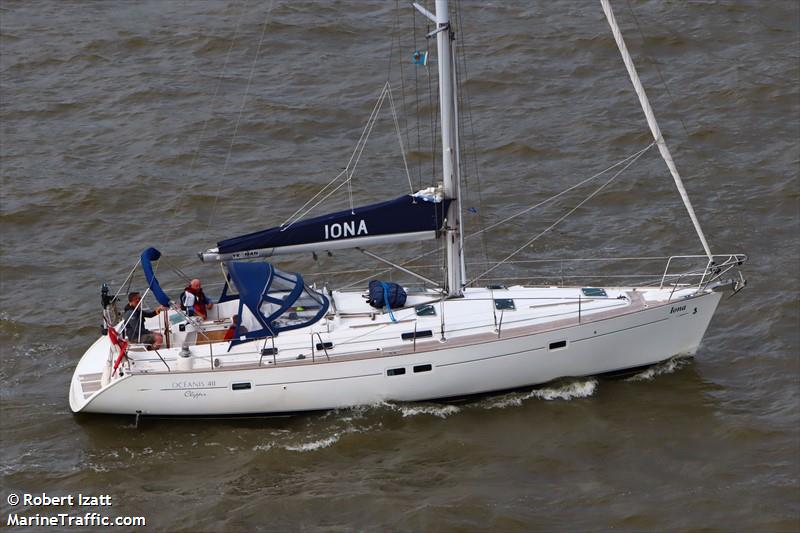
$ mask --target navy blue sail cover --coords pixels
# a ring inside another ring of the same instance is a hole
[[[329,299],[306,286],[300,274],[284,272],[265,262],[227,262],[228,277],[239,294],[239,318],[246,307],[261,327],[242,333],[238,332],[241,327],[237,324],[230,347],[251,339],[277,336],[280,332],[308,326],[321,319],[329,309]]]
[[[406,195],[389,201],[345,210],[298,221],[284,227],[276,227],[220,241],[216,244],[222,254],[330,241],[337,241],[362,237],[369,237],[429,231],[437,231],[441,228],[450,200],[448,199],[437,202],[410,195]]]

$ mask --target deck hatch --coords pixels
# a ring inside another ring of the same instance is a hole
[[[607,297],[606,291],[602,288],[596,288],[589,287],[583,288],[581,290],[584,296],[593,298],[598,297]]]
[[[409,332],[401,334],[401,340],[413,340],[416,338],[426,338],[434,336],[432,330],[422,330],[414,332]]]
[[[239,382],[237,383],[233,383],[232,382],[231,387],[233,391],[244,390],[249,390],[252,388],[252,384],[249,382]]]
[[[316,349],[317,351],[321,351],[334,348],[333,347],[333,342],[321,342],[316,343]]]
[[[423,365],[417,365],[413,367],[413,369],[414,373],[427,372],[432,370],[432,365],[430,364],[425,364]]]
[[[429,304],[422,304],[415,307],[416,315],[419,316],[436,316],[436,310],[434,306]]]
[[[392,376],[403,375],[406,373],[406,369],[403,367],[401,367],[397,368],[387,369],[387,376]]]
[[[494,299],[495,310],[515,310],[515,304],[513,299]]]
[[[262,356],[275,355],[279,352],[277,348],[264,348],[260,351]]]

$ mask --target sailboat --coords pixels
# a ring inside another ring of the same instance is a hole
[[[408,402],[454,398],[528,387],[566,377],[591,376],[641,369],[679,355],[694,355],[723,296],[741,290],[746,283],[738,267],[748,259],[743,253],[712,254],[626,47],[608,0],[600,0],[657,147],[676,185],[705,254],[667,257],[663,275],[653,283],[625,286],[537,286],[492,283],[482,285],[480,277],[467,280],[464,253],[453,30],[446,0],[436,0],[434,13],[415,3],[413,7],[434,24],[438,61],[442,184],[378,203],[309,218],[297,218],[279,226],[223,240],[199,254],[203,261],[223,263],[224,288],[213,306],[198,314],[164,292],[153,268],[162,255],[155,247],[143,251],[138,262],[148,283],[144,295],[152,295],[164,308],[139,325],[159,335],[159,343],[137,338],[116,307],[125,294],[110,295],[108,287],[103,288],[104,333],[81,357],[71,381],[69,400],[72,411],[140,415],[210,416],[283,413],[323,410],[392,401]],[[422,281],[422,286],[401,285],[376,279],[363,288],[339,289],[309,285],[299,273],[284,271],[270,262],[281,255],[355,248]],[[437,239],[447,260],[443,282],[426,277],[367,250],[374,246]],[[675,264],[686,259],[698,259],[701,267],[675,273]]]

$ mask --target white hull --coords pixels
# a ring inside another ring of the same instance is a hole
[[[156,415],[228,415],[295,412],[328,409],[390,401],[416,401],[455,397],[517,388],[544,383],[564,377],[593,375],[650,365],[680,354],[695,354],[720,300],[721,293],[708,290],[695,295],[648,305],[609,317],[587,315],[582,323],[527,332],[525,327],[502,329],[500,334],[485,334],[451,338],[444,342],[428,339],[417,341],[414,353],[330,359],[244,368],[209,368],[187,371],[128,373],[88,394],[81,384],[88,372],[98,372],[99,350],[90,349],[79,364],[71,385],[70,404],[74,412]],[[403,375],[387,375],[389,369],[405,368]],[[550,346],[566,340],[564,348]]]

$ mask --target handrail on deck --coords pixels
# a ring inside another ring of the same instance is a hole
[[[261,368],[264,355],[265,355],[267,338],[271,339],[272,347],[273,365],[277,366],[277,357],[276,359],[277,350],[275,346],[274,336],[264,337],[264,344],[261,349],[260,354],[258,366]]]
[[[709,283],[723,274],[732,268],[740,265],[747,261],[747,256],[743,254],[729,253],[731,254],[714,254],[708,260],[697,285],[698,290],[703,287],[704,283]],[[695,259],[706,258],[709,256],[703,255],[675,255],[668,258],[666,266],[660,282],[659,288],[663,288],[673,259]],[[721,262],[716,262],[713,258],[726,258]],[[679,276],[676,284],[687,274],[685,273]],[[673,277],[676,275],[669,275]]]
[[[728,270],[747,261],[747,255],[739,253],[729,253],[725,254],[714,254],[709,261],[707,255],[684,255],[629,257],[558,258],[540,258],[527,260],[507,261],[506,265],[555,265],[561,271],[551,272],[532,272],[526,275],[486,278],[481,278],[481,282],[560,278],[562,287],[564,279],[622,279],[645,278],[645,282],[637,282],[629,286],[657,286],[663,289],[665,285],[674,285],[673,279],[683,279],[699,277],[698,288],[702,287]],[[663,272],[620,274],[587,274],[565,273],[564,266],[585,264],[644,263],[662,264],[666,259],[666,265]],[[706,263],[694,269],[672,274],[670,270],[676,261],[683,259],[706,259]],[[363,270],[347,270],[315,273],[314,276],[325,275],[352,274]],[[419,264],[412,267],[420,269],[439,267],[437,265]],[[467,266],[490,264],[492,262],[468,262]],[[416,287],[416,282],[403,283],[407,287]],[[363,289],[355,288],[352,292],[358,292]],[[346,292],[345,288],[340,292]]]
[[[314,335],[316,335],[319,340],[319,343],[322,347],[327,359],[330,360],[330,356],[329,355],[324,341],[323,341],[319,332],[312,332],[311,336],[312,362],[314,359],[315,352]]]

